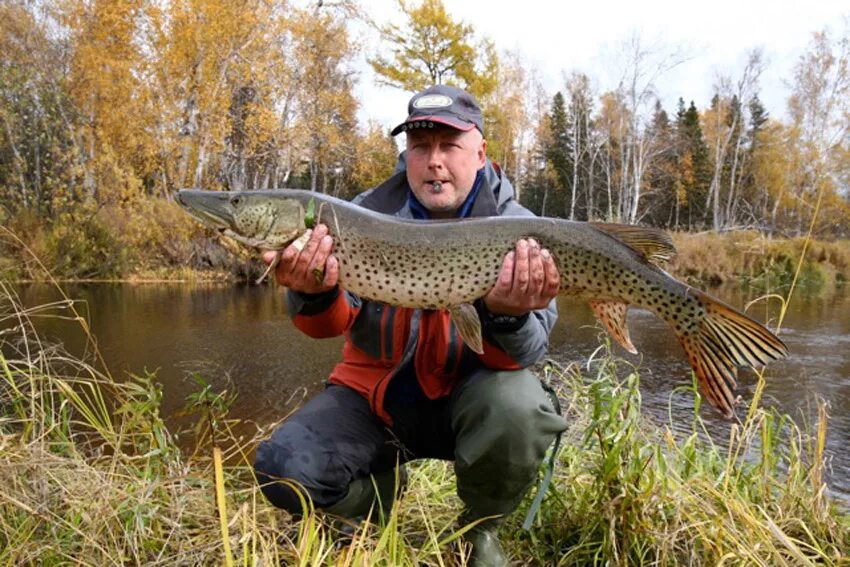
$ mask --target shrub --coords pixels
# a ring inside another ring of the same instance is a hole
[[[45,269],[54,277],[60,279],[106,279],[118,277],[122,273],[125,255],[121,242],[102,221],[103,217],[95,207],[80,204],[60,213],[52,220],[47,221],[28,211],[20,211],[9,219],[8,231],[0,243],[0,255],[5,259],[0,265],[5,277],[39,280],[47,279]]]

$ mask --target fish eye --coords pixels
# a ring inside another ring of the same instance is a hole
[[[235,207],[239,206],[243,198],[239,195],[234,195],[234,196],[230,198],[230,204]]]

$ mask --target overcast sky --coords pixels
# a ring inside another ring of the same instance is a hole
[[[535,0],[502,1],[496,0],[443,0],[452,18],[473,25],[477,37],[486,36],[493,40],[499,50],[518,50],[528,64],[537,68],[546,90],[552,94],[563,88],[565,74],[578,69],[595,81],[595,92],[600,93],[615,87],[619,74],[615,69],[616,55],[625,41],[637,32],[644,43],[683,47],[690,57],[655,83],[667,111],[673,113],[679,96],[703,109],[709,103],[718,72],[737,78],[743,69],[747,55],[753,48],[762,47],[767,67],[761,78],[760,97],[772,116],[783,117],[788,90],[785,84],[798,57],[804,52],[813,32],[830,29],[832,38],[843,32],[850,16],[850,3],[846,0],[712,0],[705,2],[688,2],[669,0],[582,0],[566,2]],[[409,93],[374,85],[374,73],[361,61],[358,93],[362,102],[361,120],[373,119],[390,128],[404,118]],[[369,0],[365,5],[378,22],[403,22],[395,0]],[[373,53],[377,46],[374,37],[363,37],[366,53]]]

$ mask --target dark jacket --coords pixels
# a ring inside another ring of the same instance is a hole
[[[336,289],[323,294],[309,295],[290,291],[287,295],[289,312],[298,328],[310,336],[318,338],[345,335],[342,361],[335,366],[329,378],[330,382],[350,386],[368,399],[373,411],[389,424],[393,421],[385,407],[385,396],[425,397],[432,400],[449,394],[459,378],[481,367],[503,370],[524,368],[542,359],[548,349],[548,336],[557,316],[553,301],[547,309],[536,311],[523,318],[492,318],[480,300],[476,305],[483,324],[484,352],[481,356],[467,348],[459,337],[447,311],[422,310],[398,307],[362,299],[347,291]],[[469,216],[532,216],[531,212],[515,202],[513,186],[489,160],[485,164],[484,179]],[[409,189],[402,156],[399,167],[394,175],[383,184],[356,197],[353,201],[367,208],[404,218],[414,217],[408,205]]]

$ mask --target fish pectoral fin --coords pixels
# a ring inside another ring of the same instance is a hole
[[[277,252],[273,260],[268,266],[266,270],[263,273],[255,282],[256,286],[257,285],[261,284],[272,271],[276,268],[280,261],[280,254]]]
[[[590,300],[589,304],[598,320],[602,323],[604,327],[611,337],[625,349],[632,354],[638,354],[637,350],[631,342],[626,320],[628,304],[622,301],[604,300]]]
[[[678,254],[671,238],[667,232],[661,229],[632,225],[611,223],[591,222],[594,227],[610,235],[638,252],[649,262],[662,268]]]
[[[307,243],[310,239],[312,235],[312,229],[308,229],[290,244],[294,246],[299,253],[305,247]]]
[[[451,318],[457,329],[458,333],[466,345],[472,350],[478,354],[483,354],[483,345],[480,319],[474,306],[468,302],[451,307],[449,310]]]

